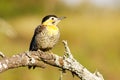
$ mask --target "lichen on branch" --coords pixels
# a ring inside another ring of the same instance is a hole
[[[64,70],[67,70],[73,73],[82,80],[104,80],[103,76],[97,71],[94,73],[92,73],[89,71],[74,58],[68,46],[67,41],[63,41],[63,42],[65,49],[65,54],[63,56],[59,56],[55,54],[50,51],[46,52],[40,51],[42,50],[34,51],[29,51],[23,52],[19,54],[14,55],[11,57],[2,57],[2,59],[0,61],[0,72],[3,72],[7,70],[17,68],[19,67],[34,66],[42,68],[45,68],[46,66],[46,64],[48,64],[52,66],[58,67]],[[6,56],[3,54],[2,52],[2,56]]]

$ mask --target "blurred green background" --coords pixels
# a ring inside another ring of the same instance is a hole
[[[72,53],[75,58],[90,71],[93,72],[97,70],[104,76],[105,80],[119,80],[120,78],[120,45],[120,1],[118,0],[0,0],[0,51],[4,53],[5,55],[10,56],[11,56],[18,53],[23,52],[28,50],[29,46],[35,27],[41,23],[41,19],[45,16],[49,14],[54,14],[58,16],[66,16],[67,18],[62,21],[59,25],[61,35],[59,43],[54,47],[53,52],[58,54],[62,56],[64,53],[64,47],[62,43],[62,40],[67,40]],[[60,74],[59,69],[48,65],[45,69],[37,68],[34,70],[28,70],[28,68],[27,67],[23,67],[10,70],[4,72],[0,74],[0,80],[27,80],[25,79],[32,80],[58,80],[60,76]],[[66,72],[68,73],[64,74],[63,80],[79,80],[77,77],[73,78],[70,72]]]

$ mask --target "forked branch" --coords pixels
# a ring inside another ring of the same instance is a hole
[[[82,80],[104,80],[102,75],[98,72],[97,71],[94,73],[89,72],[89,71],[76,60],[71,53],[71,52],[67,44],[67,41],[63,41],[63,42],[65,49],[65,55],[64,53],[63,57],[57,55],[52,53],[53,52],[47,51],[49,52],[43,52],[39,50],[37,51],[29,51],[14,55],[11,57],[2,57],[2,56],[6,56],[5,55],[1,53],[1,55],[2,59],[0,61],[0,72],[3,72],[7,70],[12,69],[19,67],[24,67],[28,66],[32,65],[30,66],[35,66],[43,68],[45,68],[45,64],[48,64],[53,66],[58,67],[65,70],[68,70],[73,73]]]

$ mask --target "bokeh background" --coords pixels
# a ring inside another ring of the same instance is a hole
[[[120,0],[0,0],[0,51],[4,53],[5,55],[10,56],[11,56],[18,53],[23,52],[28,50],[29,46],[35,27],[40,24],[43,17],[49,14],[54,14],[58,16],[66,16],[67,18],[62,21],[59,25],[61,36],[59,43],[54,47],[53,52],[56,53],[61,56],[64,54],[64,47],[62,43],[62,40],[67,40],[70,48],[75,58],[90,71],[94,72],[97,70],[104,76],[105,80],[119,80],[120,78],[120,24]],[[48,65],[45,69],[37,68],[34,70],[28,70],[28,68],[27,67],[23,67],[9,70],[4,72],[0,74],[0,80],[27,80],[25,79],[32,80],[58,80],[60,76],[60,74],[59,69]],[[64,75],[63,80],[79,80],[77,77],[73,78],[70,72],[66,71],[68,72]]]

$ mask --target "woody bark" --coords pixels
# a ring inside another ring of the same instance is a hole
[[[45,68],[45,65],[48,64],[52,66],[58,67],[64,70],[67,70],[73,73],[82,80],[104,80],[103,76],[97,71],[94,72],[96,73],[92,73],[89,71],[75,59],[71,53],[66,41],[63,41],[65,49],[65,54],[63,56],[59,56],[49,51],[47,52],[43,52],[39,50],[37,51],[29,51],[23,52],[19,54],[14,55],[11,57],[7,57],[2,53],[0,53],[0,55],[2,58],[0,61],[0,73],[1,73],[7,70],[16,68],[21,67],[32,66],[36,66],[41,68]]]

